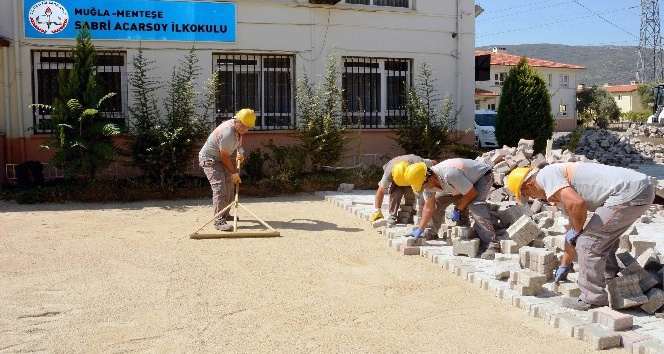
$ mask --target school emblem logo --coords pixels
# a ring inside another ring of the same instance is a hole
[[[60,32],[67,26],[69,19],[68,11],[58,2],[45,0],[35,3],[31,8],[28,14],[29,20],[33,28],[43,34],[55,34]]]

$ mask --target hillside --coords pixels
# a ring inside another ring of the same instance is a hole
[[[638,56],[638,47],[632,46],[571,46],[555,44],[525,44],[521,45],[495,45],[501,47],[507,48],[507,53],[517,55],[577,65],[587,67],[579,75],[579,82],[588,85],[601,85],[608,83],[613,85],[622,84],[628,84],[635,79],[636,64]],[[476,49],[490,51],[492,47],[479,47]]]

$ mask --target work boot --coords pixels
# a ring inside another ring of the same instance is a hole
[[[594,308],[601,307],[600,305],[596,305],[587,303],[577,297],[563,297],[563,305],[564,307],[579,311],[587,311]]]
[[[481,255],[480,257],[481,259],[490,260],[494,260],[495,258],[496,253],[500,253],[500,247],[495,243],[491,243],[487,248]]]
[[[233,229],[233,227],[231,225],[227,224],[225,220],[220,220],[215,223],[215,228],[220,231],[226,232],[234,230]]]
[[[234,220],[234,216],[229,214],[229,215],[226,216],[225,220],[228,221],[232,221]],[[238,216],[237,221],[240,221],[240,219]]]
[[[389,216],[386,220],[387,225],[392,226],[396,224],[397,222],[396,218],[393,216]]]

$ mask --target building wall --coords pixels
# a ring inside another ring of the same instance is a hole
[[[638,92],[633,91],[631,92],[618,92],[610,93],[616,102],[617,106],[621,111],[623,113],[634,111],[641,111],[643,110]]]
[[[437,87],[441,94],[448,94],[461,111],[458,130],[471,129],[473,120],[474,60],[474,2],[469,0],[411,0],[414,4],[413,9],[349,5],[343,0],[335,5],[315,5],[306,0],[257,0],[253,1],[237,1],[237,39],[236,43],[163,41],[157,40],[111,40],[95,39],[95,31],[90,31],[97,51],[112,50],[126,51],[127,69],[131,71],[131,61],[141,45],[148,60],[154,60],[157,67],[153,74],[165,82],[169,79],[173,69],[188,51],[194,47],[203,72],[197,84],[201,87],[213,71],[213,54],[226,53],[282,54],[295,56],[295,80],[302,78],[305,73],[314,81],[324,74],[330,56],[413,59],[413,77],[417,79],[420,66],[425,62],[432,68]],[[37,146],[48,134],[32,134],[26,129],[33,126],[32,108],[26,108],[34,102],[32,56],[33,50],[48,49],[69,50],[75,43],[74,39],[26,38],[22,2],[17,0],[0,2],[0,34],[13,40],[19,47],[9,49],[8,67],[11,78],[9,88],[11,95],[9,118],[0,122],[0,130],[6,133],[5,163],[18,163],[29,160],[45,161],[50,154]],[[356,134],[365,154],[385,154],[394,155],[402,153],[390,137],[394,132],[387,129],[364,129]],[[288,142],[291,131],[251,131],[244,140],[245,150],[259,147],[267,139]],[[20,67],[14,67],[11,62],[20,62]]]

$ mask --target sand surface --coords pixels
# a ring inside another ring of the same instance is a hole
[[[209,200],[155,201],[137,203],[20,205],[0,202],[0,353],[31,352],[64,353],[430,353],[595,353],[587,343],[573,338],[442,269],[420,256],[402,256],[388,247],[385,237],[373,231],[368,223],[312,194],[275,198],[240,198],[241,203],[281,232],[281,238],[255,238],[192,240],[189,235],[212,218]],[[240,211],[240,230],[263,229],[249,214]],[[622,348],[607,352],[624,353]],[[210,226],[203,232],[214,232]]]

